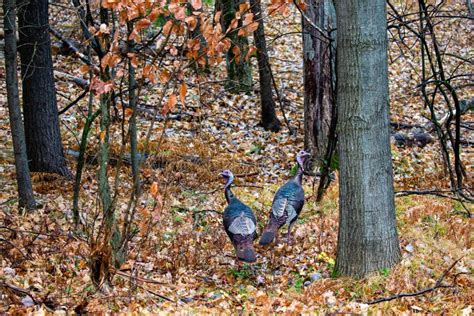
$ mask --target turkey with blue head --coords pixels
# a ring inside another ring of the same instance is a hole
[[[279,229],[286,224],[288,225],[287,241],[290,242],[290,235],[291,229],[298,217],[304,205],[304,191],[302,185],[302,179],[304,171],[304,164],[306,160],[311,155],[302,149],[297,155],[296,159],[298,164],[298,168],[295,176],[293,177],[278,190],[275,195],[273,201],[269,220],[263,232],[259,243],[264,246],[270,244],[275,239]]]
[[[245,262],[251,263],[256,261],[256,256],[253,247],[253,240],[257,237],[256,228],[256,219],[254,214],[251,209],[237,198],[231,191],[231,186],[234,179],[232,172],[228,170],[225,170],[219,174],[226,180],[224,189],[225,191],[225,195],[228,205],[225,209],[223,215],[223,222],[224,228],[234,247],[236,252],[237,258]]]

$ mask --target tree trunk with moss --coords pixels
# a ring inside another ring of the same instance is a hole
[[[249,48],[247,37],[238,36],[238,31],[234,29],[227,34],[232,43],[230,48],[226,55],[226,62],[228,79],[227,88],[230,91],[234,93],[250,93],[252,88],[252,81],[251,66],[249,60],[244,60]],[[237,0],[219,0],[218,3],[219,7],[222,12],[221,22],[224,33],[228,29],[238,10],[241,1]],[[242,26],[241,19],[238,22],[237,28]]]

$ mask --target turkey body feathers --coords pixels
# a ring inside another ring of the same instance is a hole
[[[260,241],[260,245],[269,245],[275,238],[279,228],[286,224],[291,225],[296,221],[304,205],[304,191],[299,181],[295,178],[289,181],[278,190],[274,197],[272,205],[272,212],[271,210],[269,221],[262,234]]]
[[[248,262],[254,262],[256,259],[252,243],[256,236],[256,219],[251,209],[246,205],[236,198],[232,197],[229,202],[229,205],[225,208],[223,216],[223,224],[225,230],[236,250],[238,259]]]
[[[277,221],[280,227],[285,224],[289,224],[295,221],[299,215],[301,211],[304,204],[304,192],[303,188],[299,184],[294,181],[289,181],[279,189],[275,195],[272,205],[272,215]]]

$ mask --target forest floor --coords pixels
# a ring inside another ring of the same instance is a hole
[[[272,64],[283,99],[287,117],[296,134],[291,136],[284,124],[280,133],[265,132],[258,124],[259,110],[257,95],[229,95],[219,83],[226,78],[222,67],[209,75],[209,83],[200,87],[201,99],[196,86],[190,85],[186,105],[179,105],[173,112],[173,120],[156,122],[150,144],[154,153],[145,164],[142,174],[146,192],[138,214],[140,231],[131,243],[129,258],[112,280],[113,287],[98,292],[90,279],[89,261],[92,247],[87,234],[74,234],[71,212],[73,183],[57,176],[33,173],[34,191],[42,208],[32,214],[18,215],[14,165],[5,93],[0,96],[0,312],[54,311],[97,312],[102,311],[234,314],[338,312],[427,313],[472,314],[474,261],[472,220],[458,201],[438,197],[414,195],[396,198],[396,213],[403,260],[392,269],[380,271],[360,280],[337,277],[333,274],[336,251],[338,220],[338,175],[321,202],[316,203],[313,193],[318,180],[305,177],[306,204],[294,230],[295,245],[280,244],[268,249],[257,247],[257,264],[241,265],[235,261],[233,249],[222,227],[220,213],[225,207],[222,181],[218,175],[221,170],[230,169],[237,175],[235,194],[253,209],[258,219],[260,232],[266,220],[275,191],[286,181],[295,162],[295,153],[303,147],[303,106],[301,46],[300,33],[277,37],[284,32],[300,31],[300,20],[293,11],[290,19],[274,15],[266,26]],[[407,51],[400,57],[399,49],[393,42],[390,46],[390,84],[392,121],[426,125],[422,101],[417,90],[419,62],[416,51]],[[396,190],[448,188],[438,145],[434,143],[426,146],[392,147]],[[98,222],[97,164],[87,164],[84,175],[80,202],[83,221],[90,224]],[[438,25],[446,49],[473,57],[472,24]],[[81,111],[87,108],[87,99],[61,116],[64,146],[66,150],[78,150],[77,140],[84,122]],[[118,212],[125,209],[131,190],[130,169],[123,166],[118,191]],[[63,107],[81,91],[72,82],[57,80],[59,107]],[[402,293],[413,293],[434,286],[446,271],[442,287],[426,294],[369,305],[370,301]],[[55,55],[55,70],[79,76],[79,62],[73,58]],[[52,7],[53,27],[73,33],[77,21],[68,21],[61,8]],[[159,90],[148,89],[140,100],[152,110],[158,99]],[[473,145],[463,148],[462,157],[472,182]],[[150,122],[150,115],[140,115],[140,138],[142,142]],[[98,147],[98,132],[92,132],[88,153],[93,156]],[[115,121],[113,128],[114,139],[121,139],[121,123]],[[462,99],[474,97],[474,90],[466,88],[461,93]],[[158,183],[157,198],[150,194],[150,184]],[[120,152],[120,141],[112,143],[112,155]],[[70,169],[75,171],[76,161],[68,155]],[[116,170],[111,166],[109,179],[113,183]],[[473,122],[474,114],[464,115],[466,121]],[[463,6],[453,4],[453,10],[464,10]],[[4,78],[3,61],[1,61],[0,77]],[[23,293],[13,290],[12,286],[24,289]],[[95,227],[89,226],[85,229],[90,233]],[[2,79],[0,91],[6,90]],[[254,71],[255,83],[259,73]]]

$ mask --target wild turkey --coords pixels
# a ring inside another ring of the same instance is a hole
[[[253,240],[257,237],[256,230],[256,219],[251,209],[237,198],[232,192],[230,187],[234,179],[232,172],[228,170],[224,170],[220,175],[223,176],[226,181],[225,188],[225,195],[228,205],[225,209],[223,215],[223,222],[224,228],[232,243],[235,249],[238,259],[250,263],[256,261],[256,256],[253,247]]]
[[[259,243],[264,246],[270,244],[275,238],[278,231],[283,225],[288,224],[287,242],[290,242],[290,235],[291,229],[302,209],[304,204],[304,191],[302,187],[302,180],[304,169],[304,163],[306,159],[310,154],[304,151],[300,151],[297,155],[296,159],[299,167],[295,176],[293,177],[277,191],[273,199],[272,208],[268,222],[263,232]]]

